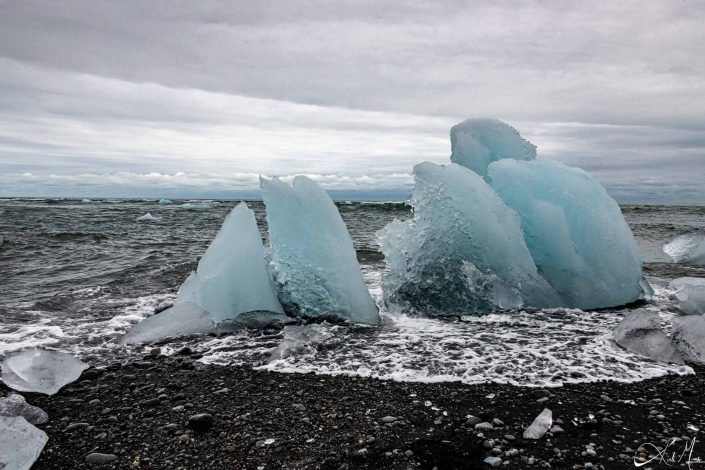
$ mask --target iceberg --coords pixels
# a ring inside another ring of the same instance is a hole
[[[15,417],[19,416],[25,418],[30,424],[45,424],[48,420],[48,416],[46,412],[40,408],[27,403],[22,395],[11,393],[10,395],[4,398],[0,398],[0,417]]]
[[[162,198],[157,202],[161,205],[169,205],[173,204],[173,201],[169,199]]]
[[[686,360],[701,364],[705,364],[705,316],[701,315],[688,315],[674,318],[672,329],[672,341],[675,347],[682,355]]]
[[[158,220],[157,218],[151,215],[151,213],[147,213],[141,216],[136,219],[138,221],[153,221]]]
[[[705,265],[705,235],[694,233],[677,236],[663,246],[663,251],[673,259],[677,263],[702,266]]]
[[[675,290],[673,297],[677,302],[677,308],[687,315],[701,315],[705,314],[705,278],[682,277],[674,280],[670,283],[670,287]]]
[[[494,161],[507,158],[518,160],[534,160],[536,156],[536,147],[528,141],[522,138],[517,130],[498,119],[482,119],[469,119],[451,128],[450,136],[451,140],[451,161],[466,167],[483,176],[487,174],[488,166]]]
[[[36,392],[51,395],[55,394],[65,385],[78,379],[83,371],[89,367],[88,365],[69,354],[55,351],[33,349],[20,352],[6,357],[1,364],[3,382],[9,387],[17,391]]]
[[[244,203],[240,203],[226,217],[220,230],[200,260],[196,271],[191,273],[180,287],[173,307],[144,320],[130,331],[121,341],[125,343],[143,343],[176,336],[208,333],[227,330],[240,326],[283,321],[284,312],[279,301],[266,263],[263,244],[253,211]]]
[[[541,276],[551,285],[562,298],[562,306],[586,309],[602,308],[623,305],[645,297],[642,285],[642,257],[631,230],[625,221],[618,205],[592,177],[582,170],[551,161],[522,161],[506,159],[490,164],[487,175],[490,184],[508,206],[516,211],[521,220],[525,241]]]
[[[683,359],[671,342],[669,338],[661,328],[658,313],[642,310],[635,310],[626,314],[613,333],[613,338],[617,344],[632,352],[658,361],[683,364]]]
[[[540,275],[526,245],[518,216],[478,174],[460,165],[443,166],[427,162],[415,166],[413,172],[415,184],[410,202],[414,209],[412,221],[393,221],[378,233],[378,241],[389,269],[382,281],[385,303],[408,312],[435,315],[479,314],[499,309],[513,309],[522,306],[540,307],[557,305],[561,302],[554,290]]]
[[[272,254],[272,264],[282,303],[286,311],[294,316],[311,317],[337,317],[354,322],[376,325],[381,322],[378,310],[363,280],[352,241],[335,205],[326,192],[306,176],[296,176],[291,185],[276,179],[260,178],[260,185],[266,207],[270,246]]]
[[[40,455],[48,439],[46,433],[29,423],[23,417],[6,417],[0,416],[0,469],[5,470],[29,470]]]

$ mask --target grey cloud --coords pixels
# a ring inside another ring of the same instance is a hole
[[[640,1],[575,3],[442,1],[438,2],[363,1],[346,3],[308,0],[280,2],[230,2],[8,1],[0,0],[0,170],[7,188],[41,188],[40,175],[100,175],[107,184],[128,185],[105,175],[183,172],[204,184],[196,175],[246,173],[335,175],[346,190],[345,179],[368,175],[407,174],[418,161],[448,162],[448,127],[464,117],[489,116],[509,121],[538,146],[540,155],[587,169],[619,197],[684,197],[705,200],[705,190],[690,185],[697,174],[705,174],[705,48],[705,5],[697,2]],[[7,178],[30,171],[36,178],[11,183]],[[76,185],[78,181],[54,180],[51,187]],[[185,190],[196,191],[192,183],[175,181]]]

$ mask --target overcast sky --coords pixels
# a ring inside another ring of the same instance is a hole
[[[448,128],[467,117],[494,117],[510,123],[538,147],[539,158],[559,160],[588,170],[620,201],[705,201],[705,2],[677,1],[534,2],[316,1],[64,1],[0,0],[0,196],[118,196],[223,197],[254,193],[258,174],[273,176],[310,174],[327,188],[370,197],[403,197],[410,190],[412,165],[427,160],[446,164],[450,153]]]

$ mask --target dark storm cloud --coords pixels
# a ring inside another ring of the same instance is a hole
[[[509,121],[538,146],[540,155],[587,169],[617,194],[648,194],[654,186],[664,198],[679,197],[697,175],[705,174],[705,4],[694,2],[319,2],[157,2],[89,1],[0,1],[0,169],[4,182],[0,194],[36,187],[50,174],[69,185],[82,175],[95,184],[121,184],[115,173],[186,175],[171,182],[194,191],[210,177],[217,181],[224,174],[274,174],[311,173],[349,179],[373,175],[374,184],[354,186],[368,192],[390,174],[409,174],[412,165],[423,160],[448,161],[448,127],[464,117],[489,116]],[[705,189],[692,190],[687,199],[705,199]]]

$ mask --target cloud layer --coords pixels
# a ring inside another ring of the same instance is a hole
[[[312,174],[329,188],[371,194],[408,193],[412,165],[425,160],[447,162],[449,126],[467,117],[490,116],[508,121],[539,147],[540,158],[557,159],[590,171],[619,199],[634,201],[705,201],[705,62],[705,6],[695,2],[594,2],[583,4],[532,2],[427,2],[362,1],[349,4],[313,1],[267,2],[132,2],[102,1],[0,2],[0,196],[24,195],[43,196],[142,196],[162,192],[185,197],[231,195],[256,189],[256,175]]]

